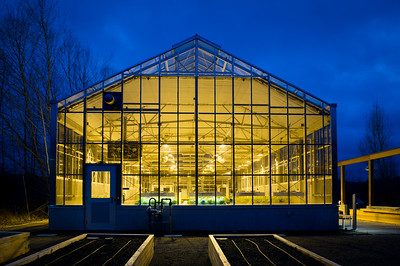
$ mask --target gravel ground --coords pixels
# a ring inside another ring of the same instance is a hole
[[[151,266],[158,265],[180,265],[184,266],[195,265],[202,265],[206,266],[211,264],[210,260],[208,256],[208,237],[155,237],[155,246],[154,255],[153,259],[150,264]]]

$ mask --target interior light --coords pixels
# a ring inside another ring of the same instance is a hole
[[[263,154],[259,154],[256,156],[261,157],[263,156]]]

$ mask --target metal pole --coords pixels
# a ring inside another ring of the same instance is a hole
[[[339,187],[338,179],[337,148],[337,119],[336,112],[337,104],[331,104],[330,106],[331,122],[331,129],[332,161],[332,203],[337,203],[339,199],[339,190],[338,185]]]
[[[343,164],[340,168],[341,174],[341,204],[346,204],[345,195],[345,167]]]
[[[353,212],[353,219],[352,217],[353,225],[353,230],[356,230],[357,228],[357,217],[356,212],[357,214],[356,201],[356,194],[353,194],[352,198]]]

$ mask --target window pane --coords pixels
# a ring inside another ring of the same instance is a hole
[[[161,133],[160,131],[161,141],[164,143],[176,142],[177,140],[177,124],[178,126],[177,119],[177,114],[162,114],[161,117],[161,129],[160,127]]]
[[[139,176],[137,175],[123,175],[122,178],[122,184],[121,182],[122,188],[122,197],[121,204],[124,205],[138,205],[139,203]]]
[[[103,137],[103,141],[106,142],[112,142],[121,141],[121,114],[120,112],[114,113],[104,113]]]
[[[232,79],[230,78],[218,78],[216,82],[217,83],[216,94],[216,101],[217,113],[231,113],[232,111]]]
[[[157,175],[158,175],[158,164],[159,166],[158,159],[158,145],[142,145],[142,153],[141,168],[142,174]]]
[[[142,142],[152,143],[157,143],[158,141],[158,122],[159,117],[158,113],[142,113],[141,128],[141,132]]]
[[[91,174],[91,198],[110,198],[110,172],[108,171],[92,171]]]
[[[162,77],[161,84],[161,104],[162,112],[177,112],[177,78],[175,77]]]
[[[160,195],[161,199],[160,200],[164,198],[167,199],[171,199],[172,204],[177,204],[177,176],[170,175],[166,176],[162,175],[160,181]],[[168,201],[163,201],[163,204],[167,204],[170,202]]]
[[[195,177],[193,176],[187,175],[189,176],[179,176],[179,201],[180,199],[179,205],[193,205],[196,203],[195,196]]]
[[[198,205],[215,205],[216,201],[215,194],[215,177],[213,176],[199,176],[198,181]]]
[[[143,205],[148,205],[151,198],[155,198],[157,202],[158,200],[158,176],[156,175],[142,175],[141,178],[141,195],[140,204]]]
[[[286,144],[288,143],[287,134],[287,115],[271,115],[271,143],[276,144]]]
[[[251,79],[249,78],[234,78],[234,101],[235,105],[238,104],[242,104],[248,107],[249,109],[251,102]],[[235,112],[237,112],[236,109]]]
[[[137,113],[124,113],[124,127],[123,138],[125,142],[135,141],[139,141],[139,133],[140,115]]]
[[[261,108],[255,108],[253,105],[253,111],[264,113],[268,112],[268,102],[269,98],[268,93],[268,85],[266,82],[259,79],[253,79],[252,86],[252,88],[253,104],[258,105],[263,105],[263,107]]]
[[[199,78],[198,85],[198,108],[199,112],[206,112],[210,113],[210,112],[214,113],[214,78],[201,77],[203,78]]]
[[[137,76],[126,78],[123,85],[123,103],[140,103],[140,78]]]
[[[195,107],[195,79],[192,77],[180,77],[179,80],[179,111],[182,112],[190,112],[194,113]]]
[[[199,142],[204,143],[209,143],[214,142],[215,131],[214,120],[214,115],[212,114],[200,114],[198,117],[199,121],[198,122],[198,126]]]
[[[158,77],[153,77],[150,76],[146,77],[142,77],[142,104],[145,105],[149,103],[158,103],[158,89],[159,91]]]
[[[87,109],[95,109],[100,110],[102,109],[103,99],[103,93],[101,92],[94,95],[89,96],[86,100],[87,101],[86,106]]]
[[[65,205],[82,205],[83,203],[83,196],[82,198],[83,192],[83,188],[82,183],[83,185],[82,179],[82,175],[66,175],[65,178]]]
[[[102,145],[100,144],[87,144],[86,147],[86,163],[98,163],[102,161]]]
[[[215,131],[216,129],[216,142],[218,143],[222,143],[227,144],[232,143],[232,115],[226,114],[228,115],[217,115],[217,119],[216,126]]]
[[[57,175],[56,178],[56,205],[63,205],[64,203],[64,176],[62,175]]]
[[[102,141],[102,135],[103,131],[102,124],[102,114],[100,113],[87,113],[86,137],[88,143],[89,142],[96,142],[101,143]]]
[[[219,205],[231,205],[233,202],[233,187],[232,176],[217,176],[216,179],[217,185],[216,183],[217,191],[217,196],[216,203]]]
[[[81,143],[83,142],[82,138],[83,134],[83,114],[81,113],[67,113],[66,116],[66,143]]]

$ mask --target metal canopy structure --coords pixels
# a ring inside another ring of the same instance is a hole
[[[346,193],[345,184],[345,166],[349,166],[355,164],[364,162],[368,162],[368,205],[369,207],[373,206],[374,202],[374,161],[377,160],[382,159],[393,156],[400,155],[400,147],[398,148],[392,149],[380,152],[362,156],[338,162],[338,167],[340,167],[341,175],[341,200],[342,204],[346,204],[345,191]]]

